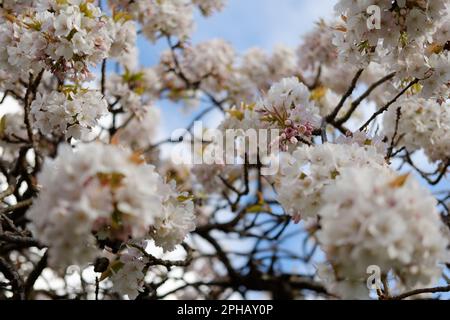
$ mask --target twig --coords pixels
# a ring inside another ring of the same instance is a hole
[[[43,245],[33,238],[24,236],[13,235],[9,232],[5,232],[5,233],[0,234],[0,241],[28,246],[29,247],[36,247],[41,248],[44,246]]]
[[[105,95],[105,90],[106,72],[106,63],[107,59],[103,59],[101,67],[101,92],[104,97]]]
[[[31,291],[36,281],[39,277],[44,269],[45,269],[47,265],[48,253],[48,249],[36,265],[29,275],[25,283],[25,297],[28,298]]]
[[[395,147],[396,141],[395,142],[398,133],[399,123],[401,116],[401,106],[397,108],[396,113],[396,119],[394,132],[392,137],[390,145],[388,149],[386,159],[390,159],[392,155],[394,147]]]
[[[13,205],[0,209],[0,215],[3,214],[10,212],[27,207],[29,207],[32,203],[32,199],[28,199],[17,203],[18,204]]]
[[[399,98],[410,89],[413,85],[417,84],[417,83],[421,80],[416,78],[412,81],[399,93],[390,101],[383,107],[374,113],[359,129],[359,131],[363,131],[369,124],[381,114],[387,111],[391,105],[395,103],[398,99]]]
[[[327,116],[325,118],[327,122],[333,122],[337,115],[344,105],[345,101],[350,97],[354,90],[356,86],[357,82],[361,75],[364,70],[365,69],[359,69],[355,75],[352,81],[350,86],[343,96],[342,97],[338,104],[331,113]]]
[[[446,285],[448,286],[441,286],[437,287],[427,288],[416,289],[396,296],[387,297],[384,299],[391,300],[400,300],[416,295],[426,293],[427,293],[450,292],[450,285]]]
[[[350,108],[343,117],[337,120],[336,123],[340,125],[346,122],[351,116],[364,99],[366,99],[372,92],[374,90],[379,86],[394,77],[396,73],[394,72],[390,74],[389,74],[371,85],[363,94],[354,101],[351,103],[351,107]]]
[[[24,290],[23,282],[18,273],[11,264],[4,259],[5,258],[0,257],[0,272],[2,272],[5,277],[9,280],[12,287],[13,293],[13,299],[16,300],[24,300],[25,297]]]

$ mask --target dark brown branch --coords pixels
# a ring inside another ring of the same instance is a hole
[[[44,269],[45,269],[47,265],[48,252],[47,250],[40,260],[36,265],[29,275],[25,283],[25,297],[29,299],[30,292],[31,292],[36,281],[39,277]]]
[[[15,211],[19,209],[25,208],[30,206],[32,203],[32,199],[28,199],[17,203],[18,204],[13,205],[0,209],[0,214],[3,214]]]
[[[36,247],[40,248],[44,247],[43,245],[36,240],[30,237],[14,235],[8,232],[4,232],[6,233],[0,234],[0,241],[2,241],[15,244],[24,245],[27,247]]]
[[[192,249],[188,246],[184,244],[183,245],[186,251],[186,258],[183,260],[166,260],[157,258],[145,251],[145,249],[141,247],[136,245],[131,244],[129,245],[139,250],[148,260],[147,266],[161,265],[169,269],[172,267],[177,267],[188,266],[192,260]]]
[[[32,145],[35,152],[35,160],[36,164],[35,169],[40,168],[40,156],[37,143],[36,138],[33,133],[30,112],[30,107],[32,102],[35,98],[37,89],[41,81],[44,71],[45,70],[41,70],[41,71],[33,81],[33,76],[34,75],[30,74],[27,88],[24,99],[23,98],[24,104],[24,121],[26,128],[28,138]]]
[[[367,128],[368,125],[380,115],[388,110],[391,105],[393,104],[404,94],[413,86],[419,82],[421,80],[416,78],[412,81],[400,92],[390,101],[384,106],[374,113],[359,129],[359,131],[362,131]]]
[[[363,94],[354,101],[352,103],[350,108],[343,117],[337,120],[336,119],[336,123],[340,125],[344,123],[349,120],[351,116],[356,110],[363,100],[367,98],[372,92],[374,90],[381,85],[394,77],[396,73],[394,72],[390,74],[389,74],[371,85]]]
[[[449,159],[441,164],[440,168],[439,168],[433,173],[426,173],[421,170],[418,168],[416,166],[412,160],[410,155],[408,151],[406,149],[404,158],[407,163],[418,173],[420,174],[422,178],[426,180],[430,185],[437,185],[445,176],[450,165],[450,159]],[[432,175],[438,175],[434,180],[430,178],[430,176],[434,176]]]
[[[350,86],[343,96],[342,97],[338,104],[331,113],[327,116],[325,118],[327,122],[334,122],[335,119],[338,114],[344,105],[345,101],[351,96],[353,92],[356,87],[357,82],[361,75],[364,70],[365,69],[359,69],[355,75],[352,81]]]
[[[24,300],[25,297],[24,290],[23,282],[19,275],[12,265],[4,259],[5,258],[0,257],[0,272],[2,272],[5,277],[9,280],[12,287],[13,295],[13,299],[16,300]]]
[[[107,59],[103,59],[101,67],[101,92],[104,97],[105,95],[105,91],[106,73],[106,63]]]

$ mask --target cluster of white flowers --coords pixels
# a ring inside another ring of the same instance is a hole
[[[444,48],[448,38],[443,41],[443,31],[436,32],[438,27],[446,25],[444,21],[448,21],[450,11],[446,0],[425,0],[421,1],[411,0],[394,1],[386,0],[366,0],[362,1],[342,0],[335,5],[336,12],[343,17],[343,23],[336,27],[337,31],[334,39],[334,43],[340,51],[340,56],[344,61],[357,65],[366,65],[372,61],[378,62],[387,66],[393,71],[397,71],[398,80],[409,78],[425,79],[422,83],[424,87],[423,96],[441,97],[448,93],[448,83],[450,79],[450,63],[448,50]],[[372,4],[380,8],[381,18],[379,29],[377,25],[377,17],[370,17],[367,11]],[[367,26],[369,20],[374,23],[373,28]],[[436,33],[436,40],[432,38]]]
[[[177,189],[183,192],[193,193],[192,188],[192,180],[191,166],[187,164],[183,164],[177,163],[170,159],[167,161],[162,161],[157,164],[157,169],[161,176],[162,176],[169,181],[174,180],[177,185]]]
[[[428,63],[430,67],[429,71],[426,75],[426,79],[422,83],[423,85],[421,93],[423,97],[435,97],[445,99],[449,96],[450,88],[450,52],[448,51],[445,53],[439,54],[434,54],[428,59]]]
[[[147,244],[146,241],[142,241],[126,246],[126,249],[120,253],[120,256],[118,261],[112,265],[110,279],[113,284],[112,290],[122,295],[127,295],[129,299],[134,299],[138,296],[139,292],[142,292],[144,288],[143,286],[145,275],[143,271],[146,266],[148,259],[139,248],[145,249]]]
[[[80,89],[74,90],[70,87],[67,93],[54,91],[48,94],[42,94],[38,93],[36,98],[31,105],[31,114],[34,119],[33,126],[40,131],[43,135],[47,135],[73,137],[77,139],[86,139],[93,128],[98,124],[98,120],[108,112],[106,101],[99,92]]]
[[[116,146],[102,144],[97,142],[78,146],[75,152],[68,145],[60,145],[56,159],[47,159],[37,181],[43,187],[26,216],[30,219],[34,236],[43,243],[49,246],[49,265],[63,267],[72,264],[82,265],[91,261],[97,251],[96,241],[124,242],[131,238],[155,238],[158,244],[166,250],[172,250],[174,245],[182,241],[188,232],[194,229],[194,221],[193,204],[187,194],[177,192],[174,183],[166,183],[152,166],[144,164],[142,159],[136,154]]]
[[[137,57],[134,57],[134,54],[137,54],[135,44],[136,46],[137,33],[135,23],[132,21],[121,19],[114,24],[114,41],[111,46],[109,54],[112,57],[116,58],[116,60],[126,66],[131,62],[128,61],[134,58],[137,60]]]
[[[227,110],[227,114],[222,122],[218,128],[222,130],[233,129],[243,129],[241,130],[264,128],[265,124],[262,122],[260,113],[256,112],[254,103],[248,105],[244,103],[239,104],[241,105],[236,105]]]
[[[123,20],[115,22],[112,18],[103,15],[100,9],[90,1],[84,0],[69,0],[63,1],[49,0],[41,0],[34,3],[30,2],[27,10],[22,13],[17,13],[5,11],[0,21],[0,41],[3,45],[0,51],[0,68],[7,71],[28,76],[29,71],[39,72],[43,69],[50,70],[61,79],[69,79],[75,81],[84,80],[92,77],[89,71],[89,66],[94,66],[108,56],[120,55],[122,49],[126,49],[134,45],[135,35],[135,29],[129,22],[123,24]]]
[[[437,50],[441,49],[447,45],[450,40],[450,21],[448,18],[448,12],[447,14],[447,18],[442,19],[436,30],[436,31],[433,35],[433,40],[438,47]],[[449,8],[447,5],[447,10],[449,10]]]
[[[144,34],[150,39],[154,41],[161,36],[167,35],[168,36],[172,35],[182,39],[186,38],[193,29],[193,22],[192,7],[190,2],[186,0],[169,0],[165,1],[151,0],[123,1],[125,0],[110,0],[109,2],[114,10],[122,10],[124,15],[129,14],[134,19],[138,21],[142,24]]]
[[[371,139],[366,138],[362,145],[356,142],[349,144],[336,144],[328,143],[312,146],[303,146],[296,149],[292,154],[284,153],[280,162],[280,176],[277,182],[276,189],[278,194],[277,198],[287,214],[291,215],[297,221],[308,218],[315,218],[324,200],[322,196],[323,188],[328,185],[334,184],[343,169],[350,167],[379,166],[384,166],[385,162],[383,154],[378,153],[377,148],[373,145]],[[378,144],[375,140],[373,144]]]
[[[223,122],[220,127],[222,130],[227,129],[277,129],[280,133],[275,140],[268,141],[270,150],[270,145],[277,143],[282,150],[286,151],[291,146],[299,143],[299,138],[310,137],[314,129],[320,127],[320,119],[319,110],[311,99],[311,93],[308,88],[295,77],[284,78],[272,85],[267,93],[255,104],[247,105],[242,103],[240,107],[234,107],[229,110],[229,115]]]
[[[333,29],[323,21],[320,21],[314,29],[306,34],[303,38],[303,43],[298,47],[297,52],[300,66],[306,70],[315,71],[319,66],[324,67],[332,66],[335,62],[338,56],[338,49],[332,44],[333,34]]]
[[[396,141],[398,140],[399,146],[404,146],[411,152],[419,149],[423,149],[431,161],[445,161],[450,159],[450,106],[449,102],[439,103],[433,100],[428,100],[411,97],[394,103],[384,117],[383,129],[386,136],[391,140],[397,127]],[[397,122],[397,111],[400,107],[400,117]]]
[[[267,94],[256,106],[257,110],[258,111],[263,113],[263,117],[269,117],[264,121],[279,121],[281,125],[285,125],[285,122],[290,120],[293,124],[304,125],[318,126],[320,120],[317,114],[317,111],[314,105],[310,100],[311,95],[309,89],[295,77],[285,78],[272,85]]]
[[[116,105],[119,103],[122,108],[127,112],[138,114],[145,112],[146,107],[159,97],[161,86],[161,82],[157,70],[154,68],[142,68],[144,69],[127,70],[122,74],[111,73],[108,77],[105,87],[107,96],[110,97],[109,102]]]
[[[445,227],[436,208],[436,201],[427,189],[423,187],[410,175],[398,176],[391,170],[379,167],[351,168],[342,169],[336,183],[326,186],[323,191],[324,204],[319,211],[321,225],[318,235],[318,240],[326,254],[330,269],[325,283],[329,290],[345,298],[356,297],[360,291],[367,297],[368,293],[366,285],[367,268],[372,265],[379,267],[383,276],[394,277],[398,286],[402,288],[410,289],[418,285],[425,286],[435,285],[441,276],[439,264],[448,261],[448,236],[445,232]]]
[[[177,198],[173,198],[173,197],[165,202],[165,207],[162,215],[156,217],[154,225],[150,234],[156,245],[163,248],[166,251],[171,251],[175,249],[176,245],[180,244],[185,238],[189,232],[194,231],[196,226],[193,213],[194,209],[194,205],[192,201],[185,201],[180,203],[180,199],[190,199],[185,196],[187,195],[182,195]],[[173,190],[175,190],[175,185],[172,183]]]
[[[193,47],[187,47],[183,52],[183,56],[180,60],[180,66],[181,70],[191,83],[201,83],[202,88],[211,92],[220,92],[223,88],[225,82],[229,75],[234,63],[235,57],[235,52],[232,46],[226,41],[219,39],[213,39],[200,43]],[[173,61],[170,61],[170,66],[173,67]]]
[[[360,131],[355,131],[357,132],[349,133],[344,136],[342,135],[336,138],[336,144],[347,144],[349,145],[356,144],[362,147],[369,145],[375,147],[378,153],[382,155],[386,154],[387,148],[387,144],[383,140],[383,136],[376,135],[372,137],[368,137],[367,133]]]
[[[228,74],[222,86],[227,90],[227,99],[230,103],[239,104],[242,102],[251,102],[262,91],[267,91],[271,85],[284,77],[295,75],[298,68],[295,53],[291,48],[278,44],[270,55],[260,48],[256,47],[248,49],[242,56],[238,56],[234,59],[235,63],[232,67],[227,70]]]
[[[256,105],[256,112],[261,113],[261,121],[269,123],[270,126],[274,126],[282,130],[279,141],[281,146],[286,149],[288,144],[298,144],[298,137],[310,136],[315,128],[320,127],[320,120],[319,111],[314,102],[310,100],[311,94],[308,88],[295,77],[285,78],[278,82],[272,85],[266,96]]]
[[[142,18],[141,22],[143,27],[143,32],[145,36],[154,41],[161,35],[173,35],[180,39],[186,39],[193,30],[193,13],[191,3],[185,0],[168,0],[164,1],[152,0],[149,1],[142,0],[136,2],[143,7],[139,13]]]
[[[305,35],[303,41],[297,49],[298,63],[302,70],[304,70],[303,76],[308,84],[316,81],[318,85],[316,96],[317,96],[322,115],[325,115],[333,110],[339,101],[342,95],[348,90],[348,86],[358,70],[358,66],[354,64],[343,61],[336,63],[338,56],[338,49],[333,43],[333,38],[335,31],[330,22],[320,21],[314,29]],[[370,86],[374,83],[390,73],[390,68],[383,64],[371,62],[364,70],[359,79],[359,83]],[[389,92],[394,92],[392,81],[387,81],[374,90],[366,99],[376,102],[378,105],[382,105],[391,99]],[[351,103],[350,98],[345,103]],[[346,110],[348,106],[345,106],[342,111]]]

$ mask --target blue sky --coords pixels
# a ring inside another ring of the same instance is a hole
[[[329,17],[332,15],[333,3],[336,1],[324,0],[228,0],[228,4],[224,11],[210,18],[198,20],[198,28],[193,37],[194,41],[199,40],[203,40],[214,37],[220,37],[233,43],[236,49],[241,51],[253,46],[258,46],[266,49],[270,49],[275,45],[281,43],[293,46],[297,45],[301,34],[311,29],[315,21],[322,17]]]

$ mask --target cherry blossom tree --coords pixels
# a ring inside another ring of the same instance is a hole
[[[0,299],[226,299],[231,298],[316,299],[370,299],[436,298],[449,291],[450,201],[450,3],[445,0],[339,0],[335,6],[335,19],[320,21],[304,36],[297,48],[277,46],[270,53],[256,47],[241,53],[221,38],[193,44],[190,38],[195,25],[194,16],[220,14],[227,0],[4,0],[0,2],[0,75],[1,105],[12,101],[18,106],[14,111],[2,112],[0,126]],[[190,113],[192,122],[177,136],[159,138],[158,128],[161,118],[160,101],[170,101]],[[167,44],[156,65],[147,68],[139,64],[138,39]],[[220,125],[212,129],[205,120],[200,134],[194,129],[213,111],[221,115]],[[173,154],[181,150],[181,159]]]

